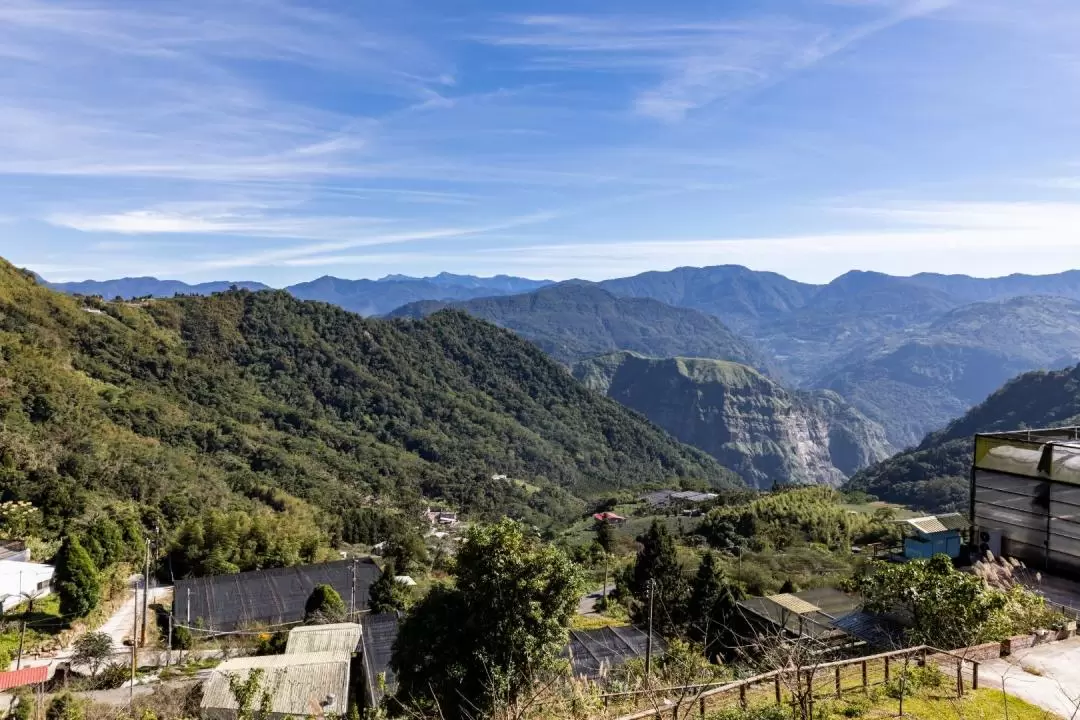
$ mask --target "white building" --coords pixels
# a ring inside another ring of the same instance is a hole
[[[9,560],[0,560],[0,608],[6,612],[25,602],[28,597],[40,598],[50,594],[54,570],[53,566],[37,563]]]

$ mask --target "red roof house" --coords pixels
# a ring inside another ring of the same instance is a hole
[[[626,522],[626,518],[611,512],[604,512],[600,513],[597,513],[592,516],[597,522],[603,522],[611,524],[620,525]]]
[[[0,692],[23,686],[38,684],[45,682],[48,678],[48,666],[40,666],[36,667],[23,668],[15,671],[0,672]]]

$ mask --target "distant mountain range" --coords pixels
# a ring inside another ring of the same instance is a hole
[[[840,484],[849,475],[892,454],[883,429],[843,401],[837,394],[826,391],[789,391],[752,368],[737,363],[696,358],[651,359],[623,351],[579,362],[574,367],[574,375],[584,384],[639,412],[680,440],[708,452],[725,466],[739,473],[751,485],[766,488],[776,484],[805,483]]]
[[[100,281],[90,280],[74,282],[53,283],[41,280],[47,287],[64,293],[91,296],[100,296],[107,299],[120,298],[129,299],[141,297],[172,297],[176,295],[207,295],[228,290],[233,287],[255,291],[259,290],[270,289],[270,286],[255,281],[215,281],[197,284],[190,284],[175,280],[162,280],[152,277],[128,277],[119,279]]]
[[[906,278],[853,270],[824,285],[804,284],[774,273],[753,271],[738,265],[677,269],[591,283],[576,281],[558,284],[509,276],[486,278],[445,273],[423,278],[395,275],[376,280],[348,280],[326,277],[286,288],[298,298],[326,301],[365,315],[424,316],[448,304],[517,332],[566,364],[622,349],[660,358],[693,357],[728,360],[751,365],[797,389],[831,389],[884,428],[891,446],[910,446],[984,398],[1008,378],[1024,371],[1062,367],[1080,360],[1080,270],[1045,276],[1017,275],[988,279],[926,273]],[[227,288],[228,282],[193,285],[147,278],[52,285],[62,291],[115,296],[202,294]],[[259,283],[237,283],[257,290]]]
[[[395,311],[391,316],[421,318],[449,306],[509,329],[531,341],[553,357],[567,364],[575,361],[618,350],[628,350],[655,357],[684,356],[732,360],[764,369],[770,365],[752,343],[736,335],[716,317],[691,309],[674,307],[648,298],[620,298],[592,284],[564,283],[526,294],[484,298],[452,303],[428,301],[407,305]]]
[[[328,302],[366,316],[383,315],[405,304],[422,300],[455,300],[494,295],[529,292],[553,283],[546,280],[537,280],[501,275],[488,278],[447,273],[420,278],[399,275],[389,275],[378,280],[350,280],[327,276],[283,288],[298,298]],[[98,295],[105,298],[172,297],[177,294],[192,295],[206,295],[227,290],[234,286],[241,289],[256,290],[271,289],[266,284],[249,281],[218,281],[191,285],[177,280],[161,280],[151,277],[124,278],[113,280],[52,283],[40,278],[41,282],[52,289],[67,293],[91,296]]]

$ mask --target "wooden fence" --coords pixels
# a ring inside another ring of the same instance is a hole
[[[605,712],[631,710],[630,714],[619,715],[617,720],[660,720],[665,717],[686,718],[696,709],[702,719],[709,712],[736,704],[742,707],[764,704],[782,704],[785,700],[794,701],[794,688],[799,688],[804,701],[812,705],[817,700],[843,697],[845,693],[868,692],[871,687],[886,683],[913,662],[920,667],[929,663],[948,669],[948,675],[955,677],[955,690],[958,697],[963,695],[966,687],[978,690],[979,662],[959,654],[940,650],[929,646],[919,646],[873,655],[769,672],[740,680],[703,685],[672,687],[607,694],[602,696]],[[670,700],[670,695],[679,695],[682,700]]]

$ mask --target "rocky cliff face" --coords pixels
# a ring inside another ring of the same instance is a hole
[[[831,392],[791,392],[750,367],[732,362],[686,358],[652,359],[621,351],[575,364],[573,374],[590,387],[638,411],[682,441],[703,449],[756,487],[768,487],[783,483],[820,483],[838,485],[856,471],[891,454],[883,429]]]

